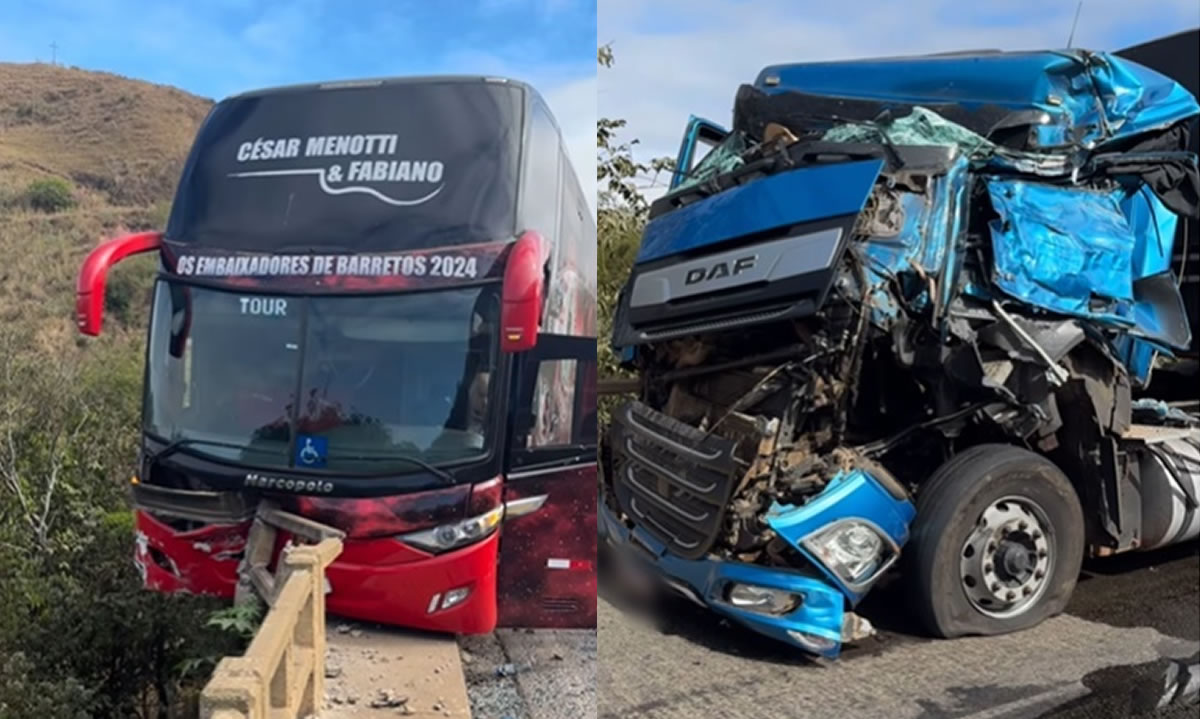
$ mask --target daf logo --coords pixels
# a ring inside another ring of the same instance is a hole
[[[264,476],[257,473],[247,473],[243,482],[247,488],[313,493],[331,493],[334,488],[333,484],[327,481],[284,478],[280,477]]]
[[[726,261],[721,261],[709,266],[696,267],[687,271],[685,278],[685,285],[692,285],[717,279],[737,275],[754,267],[757,260],[757,255],[750,255],[735,260],[731,263]]]

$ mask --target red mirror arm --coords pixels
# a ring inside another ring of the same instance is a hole
[[[94,249],[85,260],[77,279],[76,318],[78,328],[81,333],[97,337],[101,332],[107,275],[110,268],[128,256],[158,249],[161,245],[162,232],[141,232],[127,235],[105,242]]]

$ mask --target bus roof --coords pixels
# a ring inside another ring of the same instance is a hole
[[[467,75],[432,75],[428,76],[395,76],[336,80],[276,86],[251,90],[229,96],[225,99],[238,99],[279,94],[377,86],[382,87],[394,85],[415,84],[483,83],[507,85],[536,93],[532,86],[522,81],[501,76]]]

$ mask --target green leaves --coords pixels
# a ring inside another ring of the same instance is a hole
[[[673,170],[674,160],[666,157],[655,158],[646,163],[635,160],[633,150],[638,143],[637,138],[624,142],[619,141],[617,132],[626,126],[626,120],[620,119],[598,118],[597,123],[597,178],[600,183],[598,205],[601,213],[610,210],[630,210],[636,214],[644,213],[648,206],[640,191],[645,185],[654,183],[660,174]],[[614,58],[611,46],[598,47],[598,64],[607,69],[613,65]]]
[[[258,601],[236,604],[213,612],[207,622],[207,626],[219,628],[223,631],[243,639],[248,640],[254,636],[263,618],[263,607]]]
[[[91,693],[77,681],[71,678],[47,677],[37,675],[35,666],[24,653],[17,652],[9,655],[0,654],[0,719],[16,719],[22,717],[59,717],[63,719],[89,719],[90,714],[87,710],[93,699]]]
[[[598,201],[598,310],[599,332],[597,349],[601,376],[610,377],[622,374],[610,344],[613,316],[619,294],[628,277],[639,247],[649,205],[640,191],[661,175],[673,171],[674,161],[670,158],[662,157],[643,162],[636,160],[633,152],[638,140],[619,141],[619,131],[626,128],[626,120],[602,118],[597,121],[598,178],[600,186]],[[611,67],[614,60],[611,47],[603,46],[598,49],[598,61],[601,67]],[[606,423],[615,398],[605,397],[600,400],[599,414],[602,423]]]
[[[68,181],[57,177],[48,177],[32,181],[26,190],[25,197],[26,201],[31,208],[42,212],[51,213],[64,211],[73,207],[76,203],[72,186]]]
[[[79,348],[52,334],[26,315],[18,322],[0,323],[0,577],[0,717],[158,717],[156,706],[176,710],[204,683],[217,657],[242,653],[255,619],[246,609],[229,617],[228,630],[209,622],[225,601],[205,597],[165,595],[145,590],[133,559],[135,530],[126,490],[136,454],[141,383],[142,335],[111,325],[114,331]]]

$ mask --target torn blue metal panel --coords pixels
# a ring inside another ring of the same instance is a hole
[[[1115,339],[1113,343],[1116,353],[1129,372],[1131,381],[1135,386],[1144,387],[1149,380],[1157,348],[1150,343],[1128,335],[1122,335]]]
[[[1107,139],[1114,139],[1131,136],[1149,130],[1166,127],[1188,117],[1194,116],[1200,112],[1196,97],[1172,79],[1137,63],[1112,55],[1101,53],[1090,56],[1089,69],[1091,87],[1084,85],[1078,96],[1081,100],[1088,98],[1089,90],[1095,92],[1104,111],[1104,121],[1108,126]],[[1078,116],[1086,122],[1089,116],[1086,110]]]
[[[877,236],[868,238],[866,248],[870,266],[889,275],[895,275],[910,268],[909,260],[926,264],[931,255],[936,259],[938,242],[930,243],[928,229],[933,208],[932,202],[927,203],[925,196],[914,192],[896,192],[904,216],[903,225],[898,234],[890,237]]]
[[[1132,276],[1134,280],[1164,272],[1170,269],[1178,219],[1146,185],[1142,184],[1134,191],[1129,193],[1120,203],[1122,211],[1126,217],[1136,238],[1136,244],[1132,260]]]
[[[1061,146],[1073,139],[1086,144],[1099,144],[1167,126],[1200,113],[1196,98],[1173,80],[1133,62],[1109,54],[1072,50],[1031,52],[985,52],[948,55],[777,65],[763,69],[754,83],[760,90],[773,94],[793,91],[821,95],[910,104],[952,103],[969,109],[992,105],[1012,111],[1036,111],[1044,114],[1047,121],[1033,127],[1039,147]],[[979,127],[976,132],[986,132],[991,128]]]
[[[963,220],[962,214],[969,171],[969,159],[961,154],[945,174],[932,178],[925,193],[897,192],[904,215],[904,225],[895,237],[869,237],[864,245],[867,257],[868,279],[872,287],[871,304],[872,321],[879,327],[888,328],[899,310],[890,292],[890,279],[899,280],[907,305],[920,310],[936,299],[940,307],[946,307],[953,295],[959,269],[958,242]],[[938,297],[929,297],[929,283],[920,273],[933,278]]]
[[[1123,325],[1132,324],[1132,257],[1137,240],[1119,204],[1124,191],[1120,189],[1106,192],[1060,187],[1009,179],[988,179],[988,193],[999,218],[990,223],[995,269],[992,283],[1009,296],[1049,311]]]
[[[967,157],[959,157],[946,175],[944,195],[946,200],[940,203],[939,218],[945,234],[941,265],[937,275],[939,293],[938,302],[939,312],[944,313],[957,291],[962,262],[961,253],[962,235],[964,230],[968,200],[967,192],[970,168],[969,161]]]
[[[927,299],[924,285],[912,282],[908,275],[913,274],[912,262],[924,262],[928,255],[935,254],[943,246],[938,242],[931,242],[929,229],[935,205],[924,196],[909,192],[898,192],[900,206],[904,214],[904,221],[899,233],[891,237],[870,237],[865,244],[866,264],[868,281],[871,286],[871,307],[872,321],[881,328],[888,328],[900,310],[892,295],[891,279],[899,280],[906,300],[915,306],[924,306]]]

